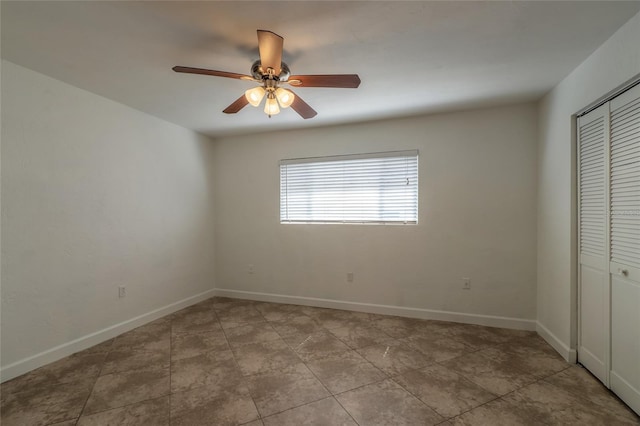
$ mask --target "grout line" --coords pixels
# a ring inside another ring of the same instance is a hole
[[[169,384],[169,394],[158,396],[151,398],[145,399],[116,407],[107,408],[103,410],[100,410],[90,414],[91,415],[122,408],[128,407],[137,404],[169,396],[171,396],[171,381]],[[114,351],[115,339],[120,336],[120,335],[113,338],[113,342],[108,351],[103,362],[98,376],[96,381],[97,383],[98,378],[102,377],[102,373],[104,365],[109,354]],[[169,319],[170,326],[169,329],[170,341],[169,364],[168,371],[171,376],[171,348],[172,342],[171,323],[172,319]],[[93,391],[93,388],[92,391],[84,404],[83,409],[75,424],[77,425],[84,412],[86,405],[90,396]],[[131,370],[118,371],[108,374],[117,374],[124,373],[135,370],[140,370],[140,368],[130,369]],[[175,313],[173,313],[157,319],[156,321],[163,318],[172,316]],[[145,350],[144,352],[149,352]]]
[[[360,385],[351,389],[350,389],[333,394],[331,395],[338,396],[339,396],[362,388],[371,385],[380,383],[386,380],[390,380],[390,378],[388,377],[384,377],[384,378],[368,383]]]
[[[558,372],[544,377],[538,378],[534,381],[525,385],[519,387],[515,389],[497,397],[491,400],[481,404],[468,410],[464,411],[457,415],[448,419],[450,420],[457,417],[461,416],[464,414],[495,401],[497,400],[501,400],[509,404],[512,404],[508,401],[503,399],[507,395],[514,393],[529,386],[544,380],[546,378],[554,375],[560,373]],[[472,382],[478,386],[484,389],[488,392],[493,393],[487,390],[483,387],[474,382],[470,379],[458,373],[457,374]],[[563,369],[559,372],[564,371]]]
[[[117,336],[112,339],[111,344],[105,354],[101,364],[99,372],[95,379],[90,392],[89,393],[75,422],[74,425],[77,425],[85,410],[87,405],[88,401],[93,393],[96,384],[100,377],[101,377],[104,366],[108,357],[111,352]]]
[[[300,359],[302,363],[321,385],[326,391],[329,395],[328,397],[324,397],[318,400],[322,400],[328,398],[333,398],[340,406],[349,416],[353,420],[356,425],[360,425],[347,409],[340,403],[335,396],[326,386],[319,378],[313,370],[308,366],[306,361],[304,360],[298,355],[290,344],[286,342],[280,333],[276,329],[276,331],[290,348]],[[302,406],[318,401],[314,401],[301,405]],[[324,327],[320,326],[322,328],[326,331],[330,331]],[[313,320],[313,318],[309,317],[310,318]],[[274,415],[278,413],[274,413]],[[307,316],[306,314],[303,315]]]
[[[448,420],[448,418],[440,414],[435,408],[428,404],[400,383],[393,379],[394,378],[390,378],[388,379],[392,381],[411,395],[430,409],[437,415],[443,419],[443,421],[436,424],[444,423],[443,422]]]
[[[169,396],[169,394],[164,394],[166,395],[157,396],[150,398],[125,404],[117,407],[114,407],[108,408],[91,413],[87,416],[92,416],[96,414],[104,413],[109,411],[122,409],[128,407],[138,404],[143,403],[154,400],[164,398]],[[81,416],[77,419],[79,420],[82,416]]]
[[[335,395],[332,395],[332,397],[342,408],[353,420],[357,425],[360,425],[350,412],[345,408],[341,402],[337,399]]]
[[[212,307],[226,341],[228,347],[240,375],[242,381],[249,381],[249,376],[244,376],[240,368],[238,361],[234,352],[231,346],[227,335],[225,329],[222,325],[219,316],[212,303]],[[247,391],[251,399],[257,414],[258,419],[262,421],[262,416],[250,388],[247,383]],[[260,312],[256,310],[261,316],[263,315]]]
[[[307,405],[312,404],[316,402],[331,398],[332,396],[333,395],[328,395],[317,399],[307,402],[276,412],[270,414],[261,418],[261,420],[269,418],[295,409],[303,407]]]

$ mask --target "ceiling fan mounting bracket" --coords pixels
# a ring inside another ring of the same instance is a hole
[[[257,80],[262,81],[270,78],[270,76],[278,81],[283,82],[287,81],[290,75],[290,70],[287,64],[281,61],[281,72],[276,76],[272,68],[264,69],[261,64],[260,60],[256,60],[252,65],[251,70],[251,75]]]

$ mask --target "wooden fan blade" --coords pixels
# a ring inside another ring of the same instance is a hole
[[[280,36],[270,31],[262,30],[257,30],[261,66],[266,73],[268,68],[272,68],[276,76],[280,74],[281,70],[282,55],[283,49],[283,38]]]
[[[249,103],[245,95],[243,93],[243,95],[227,107],[223,112],[227,114],[234,114],[238,112],[243,108]]]
[[[293,75],[288,78],[288,82],[292,85],[298,87],[321,87],[344,88],[355,88],[359,87],[361,80],[357,74],[337,74],[333,75]]]
[[[215,76],[238,79],[253,80],[255,79],[250,76],[241,74],[222,71],[205,69],[179,66],[176,66],[172,68],[175,72],[197,74]]]
[[[304,101],[296,94],[294,92],[294,100],[292,104],[291,103],[291,108],[295,110],[302,118],[307,119],[315,117],[318,113]]]

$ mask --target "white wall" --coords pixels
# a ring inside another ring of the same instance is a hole
[[[536,108],[534,103],[489,109],[296,131],[287,131],[226,138],[217,141],[214,172],[216,189],[216,288],[253,292],[317,298],[535,320],[536,192]],[[409,149],[419,149],[420,199],[419,224],[415,226],[343,225],[279,225],[279,159]],[[461,277],[472,277],[472,291],[461,290]],[[355,272],[354,283],[346,283],[346,272]],[[247,274],[248,264],[254,265],[255,273]]]
[[[542,333],[568,358],[575,357],[576,320],[575,316],[576,302],[575,201],[575,145],[572,134],[572,115],[633,77],[640,72],[640,14],[637,14],[620,29],[585,61],[543,98],[539,104],[538,190],[538,246],[537,295],[538,319]]]
[[[8,62],[2,61],[2,289],[2,362],[4,379],[64,355],[69,351],[121,331],[123,327],[77,342],[73,341],[109,327],[212,289],[214,285],[213,232],[214,208],[210,168],[213,145],[209,138]],[[118,285],[126,285],[127,297],[118,299]],[[137,318],[137,324],[153,318]]]

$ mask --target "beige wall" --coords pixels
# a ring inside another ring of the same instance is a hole
[[[637,14],[539,102],[538,189],[538,220],[537,294],[538,320],[543,334],[568,358],[575,356],[576,323],[575,309],[576,305],[575,200],[575,144],[572,133],[572,115],[633,77],[640,72],[640,14]]]
[[[524,319],[535,319],[536,189],[536,108],[533,103],[505,107],[342,126],[224,138],[217,141],[214,171],[216,186],[216,288],[436,310]],[[279,225],[279,159],[409,149],[419,149],[420,209],[418,225]],[[461,277],[471,277],[472,291],[463,291]],[[346,272],[354,272],[354,283],[346,283]],[[247,267],[254,264],[254,273],[249,275]]]
[[[214,209],[210,170],[213,145],[209,139],[180,127],[10,63],[2,61],[2,292],[2,366],[5,379],[5,367],[18,364],[9,374],[15,374],[66,354],[64,349],[46,352],[122,322],[209,290],[214,287],[213,234]],[[122,300],[118,298],[118,285],[126,285],[127,295]]]

